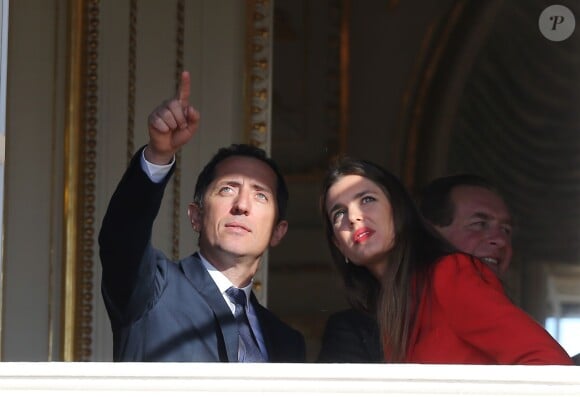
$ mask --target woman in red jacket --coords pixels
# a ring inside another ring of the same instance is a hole
[[[381,333],[386,362],[466,364],[572,364],[571,359],[556,341],[534,320],[509,301],[497,276],[476,258],[456,251],[422,221],[407,191],[396,177],[373,163],[350,159],[343,159],[330,169],[324,181],[321,203],[327,237],[333,259],[343,278],[350,303],[357,309],[376,314]]]

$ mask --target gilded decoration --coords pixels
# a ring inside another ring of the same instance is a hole
[[[172,256],[173,260],[178,260],[180,256],[179,252],[181,207],[180,197],[181,193],[181,151],[178,151],[175,156],[175,171],[173,177],[172,192],[173,196],[172,203]],[[175,90],[177,91],[180,81],[180,77],[184,67],[184,37],[185,15],[185,7],[184,0],[178,0],[176,12],[176,40],[175,69]]]
[[[268,0],[247,0],[247,13],[246,68],[246,87],[247,91],[246,102],[246,139],[251,144],[269,151],[270,110],[271,92],[270,86],[272,33],[272,2]]]
[[[130,0],[129,13],[129,42],[128,49],[129,53],[128,60],[128,100],[127,123],[127,163],[128,165],[135,151],[134,136],[135,114],[136,90],[136,70],[137,38],[137,0]]]
[[[99,5],[98,0],[70,2],[69,15],[71,23],[68,48],[69,54],[68,109],[66,119],[65,148],[66,162],[64,210],[65,233],[64,240],[64,276],[62,344],[62,358],[66,361],[90,361],[92,354],[93,302],[93,257],[95,241],[95,195],[98,104],[98,73]]]

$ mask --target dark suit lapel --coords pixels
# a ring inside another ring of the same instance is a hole
[[[220,325],[224,340],[227,356],[229,362],[238,362],[238,334],[237,325],[231,311],[213,280],[201,262],[200,257],[196,254],[181,260],[181,267],[186,277],[194,287],[204,298],[213,311]]]
[[[266,308],[261,305],[258,301],[253,292],[251,292],[250,300],[255,310],[255,312],[259,322],[262,335],[266,349],[268,353],[270,363],[271,362],[276,361],[275,341],[272,340],[273,335],[271,331],[271,323],[269,320],[269,314]]]

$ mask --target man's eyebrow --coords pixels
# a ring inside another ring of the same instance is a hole
[[[266,185],[265,185],[258,183],[252,183],[251,186],[254,190],[258,190],[259,191],[273,193],[273,190],[269,187]]]
[[[234,179],[228,178],[222,178],[224,179],[220,179],[216,180],[216,185],[222,185],[227,184],[225,185],[240,186],[241,184],[241,182]]]
[[[470,218],[478,218],[488,220],[492,218],[489,214],[484,212],[478,211],[479,212],[475,212]]]
[[[487,213],[485,212],[478,211],[473,214],[470,218],[476,218],[480,219],[487,220],[493,219],[493,217]],[[500,220],[500,223],[505,224],[512,226],[513,225],[513,221],[511,217],[510,215],[510,217],[503,219]]]

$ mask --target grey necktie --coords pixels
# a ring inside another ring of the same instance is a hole
[[[236,319],[238,325],[239,337],[238,360],[240,362],[266,362],[259,348],[249,322],[246,312],[247,299],[244,291],[232,286],[225,291],[231,301],[235,306],[235,311],[234,316]]]

